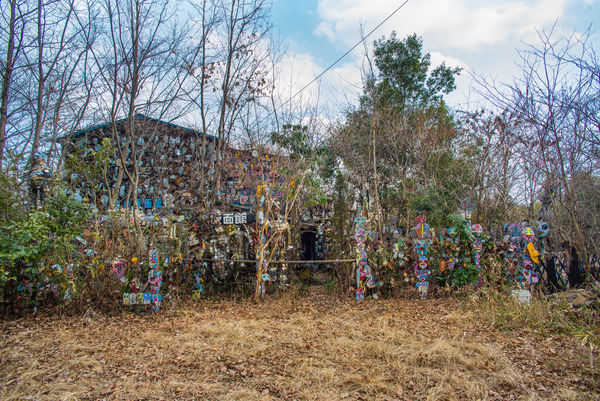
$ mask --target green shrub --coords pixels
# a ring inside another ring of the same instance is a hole
[[[27,302],[33,305],[37,305],[38,290],[58,283],[63,284],[67,278],[63,272],[50,267],[57,264],[64,266],[72,261],[75,250],[74,240],[76,236],[81,235],[90,212],[89,207],[70,198],[64,190],[55,188],[53,192],[48,198],[41,209],[27,214],[11,211],[4,215],[9,217],[0,221],[0,287],[4,292],[4,299],[12,303],[16,300],[19,286],[26,287],[28,291],[24,294]]]

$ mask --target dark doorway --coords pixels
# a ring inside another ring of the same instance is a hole
[[[301,256],[301,260],[316,260],[316,251],[315,247],[316,241],[316,233],[310,231],[306,231],[302,233],[301,238],[303,249]]]
[[[302,246],[301,251],[299,256],[301,260],[311,261],[316,259],[316,232],[310,231],[304,231],[301,235],[301,240]],[[300,265],[297,271],[299,278],[303,281],[308,283],[312,282],[313,271],[316,266],[308,263]]]

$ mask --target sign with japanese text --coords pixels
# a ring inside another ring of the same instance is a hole
[[[255,221],[255,215],[250,213],[223,213],[216,218],[224,225],[231,225],[235,224],[235,225],[251,223]]]

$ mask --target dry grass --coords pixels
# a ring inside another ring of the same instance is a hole
[[[205,400],[524,400],[595,399],[588,383],[582,379],[580,366],[585,363],[586,347],[570,337],[538,338],[531,333],[506,333],[489,326],[464,304],[453,300],[393,300],[358,304],[320,295],[314,298],[284,298],[257,305],[231,302],[191,304],[153,316],[125,315],[113,318],[97,315],[74,318],[44,318],[4,324],[0,353],[0,398],[7,400],[37,399],[66,400],[126,399]],[[547,368],[555,365],[560,375]]]

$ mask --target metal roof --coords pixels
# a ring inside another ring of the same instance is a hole
[[[199,135],[204,135],[202,132],[189,128],[185,127],[172,123],[149,117],[139,113],[134,114],[134,119],[143,119],[157,122],[175,128],[190,132]],[[71,134],[66,135],[60,138],[60,140],[65,140],[69,138],[75,138],[83,135],[89,132],[101,129],[107,127],[111,124],[108,122],[105,123],[91,126],[82,130],[76,131]],[[126,118],[121,118],[123,119],[116,120],[115,123],[121,123],[127,120]],[[212,135],[206,135],[208,137],[215,139],[219,139]]]

